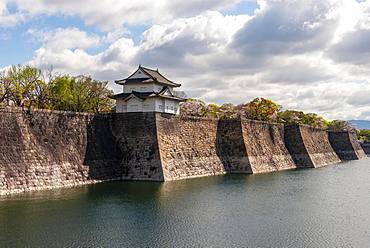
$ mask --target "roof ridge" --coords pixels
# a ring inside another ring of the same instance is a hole
[[[166,77],[161,73],[160,73],[158,69],[156,70],[154,70],[149,68],[141,67],[145,70],[146,69],[157,73],[165,79],[170,82],[177,85],[181,85],[179,84],[174,82]]]
[[[155,70],[147,67],[141,66],[139,67],[145,70],[149,70],[155,72],[159,72],[158,68],[157,70]]]
[[[161,73],[160,73],[158,69],[156,70],[149,68],[145,67],[140,64],[137,70],[128,77],[124,79],[114,81],[118,84],[123,84],[127,81],[132,79],[129,79],[139,70],[140,70],[147,76],[151,79],[158,82],[159,83],[170,85],[174,87],[179,87],[182,85],[169,79]]]

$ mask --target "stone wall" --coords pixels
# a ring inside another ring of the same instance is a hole
[[[262,173],[296,168],[295,164],[286,147],[284,140],[284,129],[283,125],[277,124],[270,124],[262,122],[236,119],[232,120],[224,120],[197,118],[191,118],[181,119],[169,116],[165,116],[157,115],[157,122],[158,138],[161,158],[165,180],[172,180],[229,173]]]
[[[285,134],[286,144],[289,151],[297,167],[302,168],[309,167],[313,168],[319,167],[330,164],[337,163],[341,161],[338,156],[333,149],[329,141],[328,132],[310,127],[306,126],[290,125],[285,125]]]
[[[365,154],[370,155],[370,143],[362,143],[361,145],[365,153]]]
[[[34,190],[73,186],[110,180],[135,180],[166,181],[230,173],[260,173],[304,167],[318,167],[340,161],[332,146],[344,160],[343,154],[353,148],[356,155],[360,158],[361,149],[352,136],[332,136],[330,145],[328,133],[324,131],[302,126],[289,126],[237,119],[233,120],[224,120],[197,118],[189,118],[183,119],[172,116],[155,113],[130,113],[98,115],[42,110],[25,111],[18,108],[1,108],[0,116],[0,195]]]
[[[242,120],[243,141],[247,152],[249,162],[253,173],[262,173],[297,168],[285,145],[284,126],[280,124],[272,124],[249,120]]]
[[[294,161],[297,168],[313,168],[315,167],[309,153],[302,136],[301,130],[300,126],[296,125],[285,125],[284,128],[284,133],[285,143],[288,150],[292,157],[293,161]]]
[[[118,179],[122,173],[119,163],[121,154],[108,128],[111,116],[107,115],[95,115],[41,110],[29,112],[17,108],[0,109],[0,194],[20,192],[42,189],[71,186],[108,180]]]
[[[165,181],[213,175],[225,174],[227,169],[218,155],[216,149],[217,145],[217,120],[207,119],[181,119],[157,114],[157,118],[158,138]]]
[[[329,140],[331,144],[331,145],[341,160],[356,160],[364,158],[366,156],[363,149],[362,148],[358,141],[357,142],[356,134],[348,132],[329,132]]]
[[[329,137],[328,132],[323,130],[317,129],[307,126],[300,126],[301,134],[302,137],[307,150],[314,166],[315,167],[319,167],[327,165],[342,162],[338,156],[333,149],[329,141]]]
[[[253,173],[252,169],[251,164],[247,150],[246,144],[243,139],[244,135],[242,122],[238,119],[233,119],[229,120],[217,120],[216,145],[216,151],[218,156],[221,160],[226,169],[227,172],[232,173]]]
[[[156,113],[118,113],[112,115],[111,129],[122,155],[121,165],[122,175],[122,179],[127,180],[163,181],[164,180],[158,145],[156,121]]]

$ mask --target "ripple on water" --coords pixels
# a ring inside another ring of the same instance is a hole
[[[0,198],[0,247],[28,246],[35,247],[94,247],[98,246],[107,247],[251,247],[367,247],[370,242],[370,233],[368,228],[370,221],[370,158],[359,161],[353,161],[317,169],[288,171],[261,175],[228,175],[162,183],[130,182],[113,182],[67,189],[40,192]]]

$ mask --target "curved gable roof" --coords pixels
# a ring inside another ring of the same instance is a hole
[[[143,67],[139,64],[139,68],[132,74],[127,78],[120,80],[116,80],[115,83],[123,85],[123,84],[128,83],[136,83],[149,82],[153,81],[161,84],[170,86],[175,87],[179,87],[182,85],[177,83],[176,83],[168,79],[164,76],[157,70],[154,70],[149,68]],[[146,77],[140,78],[134,77],[136,78],[132,78],[140,69],[145,75],[149,77],[149,79]]]

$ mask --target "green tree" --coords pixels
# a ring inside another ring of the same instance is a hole
[[[110,111],[113,105],[112,101],[108,96],[113,94],[113,92],[107,88],[107,82],[101,82],[85,76],[73,77],[62,75],[54,78],[50,83],[50,87],[52,102],[54,109],[78,112],[106,112]]]
[[[107,87],[108,83],[107,81],[103,81],[93,80],[89,77],[88,77],[84,79],[88,82],[89,88],[89,107],[92,112],[97,112],[95,113],[104,112],[110,112],[113,106],[113,101],[108,97],[113,94],[113,91],[109,90]]]
[[[360,130],[359,132],[358,130],[357,136],[359,140],[365,143],[370,143],[370,130]]]
[[[329,131],[335,131],[333,132],[344,131],[349,131],[354,129],[354,128],[350,126],[348,122],[340,120],[334,120],[330,122],[329,122],[327,127]]]
[[[293,124],[308,125],[314,127],[323,129],[327,128],[328,124],[328,121],[327,121],[322,117],[318,115],[313,113],[309,113],[307,114],[302,111],[290,110],[286,110],[278,113],[278,118],[279,122],[285,123],[288,124]]]
[[[244,116],[249,119],[264,121],[276,121],[278,113],[281,108],[281,106],[275,103],[271,100],[263,98],[255,98],[255,99],[241,107],[241,115]]]
[[[6,73],[6,80],[8,81],[10,89],[9,90],[9,99],[17,106],[31,106],[34,99],[33,96],[35,90],[38,84],[42,83],[41,79],[42,75],[40,70],[27,65],[25,66],[17,65],[19,66],[12,66]]]
[[[54,109],[59,110],[71,110],[72,94],[70,86],[71,84],[72,78],[69,76],[64,76],[57,76],[54,78],[52,80],[49,84],[50,91],[52,104]]]
[[[216,104],[209,104],[206,109],[206,115],[209,117],[215,118],[219,118],[220,116],[220,106]]]
[[[324,129],[328,127],[328,121],[327,121],[322,117],[314,113],[307,113],[309,114],[305,114],[304,116],[301,124],[307,125],[318,128]]]
[[[6,77],[5,72],[2,72],[0,75],[0,104],[8,104],[8,103],[10,100],[11,88],[11,84],[10,80]]]
[[[300,111],[292,110],[284,110],[286,111],[279,112],[278,115],[278,121],[281,122],[288,124],[303,124],[303,120],[305,115],[304,112]]]

